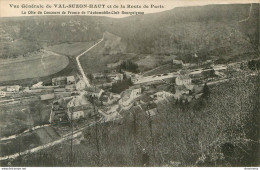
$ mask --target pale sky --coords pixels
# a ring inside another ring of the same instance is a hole
[[[112,10],[120,13],[115,15],[114,14],[106,15],[98,15],[101,16],[106,16],[119,18],[128,16],[130,15],[125,15],[121,14],[121,11],[131,12],[135,11],[137,12],[152,13],[159,12],[172,9],[176,7],[185,6],[201,6],[211,4],[218,4],[241,3],[260,3],[260,0],[201,0],[75,0],[18,0],[0,0],[0,16],[2,17],[25,16],[29,16],[36,15],[40,10],[42,13],[47,12],[60,12],[65,11],[68,15],[68,11],[75,12],[80,12],[80,15],[82,15],[81,12],[83,11],[87,13],[87,11],[95,11],[99,12],[106,11],[111,12]],[[69,4],[86,4],[91,6],[95,5],[99,5],[103,8],[73,8],[68,9],[60,8],[55,8],[53,4],[61,4],[65,6]],[[44,8],[22,8],[22,5],[26,6],[31,5],[43,5]],[[142,8],[120,8],[121,4],[122,5],[126,6],[129,5],[140,5]],[[151,4],[158,7],[164,7],[162,8],[151,8]],[[51,8],[46,8],[47,4],[51,5]],[[113,8],[114,5],[118,5],[119,8]],[[144,5],[146,5],[150,8],[144,8]],[[112,8],[107,7],[112,4]],[[14,6],[19,6],[18,8],[14,8]],[[36,14],[32,13],[36,11]]]

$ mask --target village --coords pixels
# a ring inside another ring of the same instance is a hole
[[[7,141],[15,139],[22,138],[32,132],[37,134],[44,141],[34,145],[29,145],[22,154],[26,154],[28,151],[33,152],[49,147],[70,139],[74,139],[74,144],[78,144],[83,137],[82,130],[97,123],[114,122],[119,122],[126,114],[142,114],[149,117],[159,114],[157,107],[158,105],[175,101],[173,104],[181,103],[184,105],[199,99],[203,95],[204,89],[208,86],[228,81],[229,77],[227,72],[238,71],[246,64],[246,61],[242,62],[227,64],[214,64],[214,61],[208,61],[198,64],[185,64],[180,60],[173,58],[171,65],[181,67],[178,71],[174,72],[155,74],[147,76],[142,76],[146,73],[134,73],[125,66],[134,65],[129,61],[122,60],[115,63],[110,63],[107,67],[111,69],[103,73],[95,73],[89,74],[84,78],[85,74],[81,75],[80,74],[56,77],[52,78],[51,83],[41,81],[34,84],[29,87],[23,87],[19,85],[1,86],[0,97],[0,106],[25,105],[36,102],[40,102],[46,105],[50,105],[49,116],[49,123],[41,126],[33,127],[19,134],[1,138],[1,141]],[[2,154],[1,160],[9,159],[10,155],[14,158],[18,157],[21,153],[19,148],[19,155],[17,151],[9,152],[8,156]]]
[[[202,89],[205,84],[215,84],[213,83],[227,78],[225,72],[230,65],[209,65],[210,61],[206,61],[207,67],[202,68],[190,69],[191,65],[184,64],[180,59],[180,61],[173,59],[173,64],[181,64],[183,68],[176,72],[153,75],[154,76],[143,76],[139,73],[134,73],[123,70],[118,71],[118,67],[121,63],[108,64],[112,71],[109,73],[94,73],[87,76],[96,85],[87,86],[81,75],[57,77],[52,79],[52,84],[48,86],[41,82],[34,84],[30,87],[23,87],[19,85],[5,86],[0,87],[0,94],[1,96],[0,105],[9,105],[23,103],[28,103],[34,101],[47,101],[52,103],[52,108],[50,111],[50,117],[49,122],[52,124],[62,122],[67,122],[82,119],[87,119],[95,117],[102,117],[106,121],[120,119],[120,112],[124,110],[130,110],[135,107],[139,107],[148,113],[151,112],[155,114],[156,106],[157,103],[168,100],[168,98],[173,98],[176,100],[192,102],[190,101],[197,99],[202,95]],[[126,88],[118,93],[113,92],[114,86],[121,86],[121,83],[117,84],[115,83],[127,81],[130,81]],[[148,105],[154,106],[148,110]]]

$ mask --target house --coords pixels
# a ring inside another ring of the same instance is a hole
[[[102,73],[93,73],[92,75],[94,79],[100,79],[105,77],[106,76]]]
[[[0,91],[0,97],[5,97],[6,96],[6,92],[2,91]]]
[[[75,77],[73,76],[68,76],[67,79],[67,85],[75,84]]]
[[[90,103],[87,99],[85,95],[82,93],[78,96],[73,96],[73,98],[68,102],[67,106],[68,108],[73,107],[84,105],[90,105]]]
[[[68,108],[68,112],[67,113],[69,120],[76,120],[84,118],[91,116],[95,115],[94,114],[93,110],[94,110],[92,105],[79,105],[81,106],[77,106]]]
[[[52,80],[52,85],[54,86],[65,85],[67,82],[67,77],[66,77],[62,76],[64,77],[60,77],[54,78]]]
[[[86,84],[85,83],[82,79],[76,83],[76,88],[79,92],[80,91],[86,88]]]
[[[118,80],[123,80],[123,74],[119,73],[110,73],[112,74],[108,74],[108,76],[111,80],[120,81]]]
[[[16,85],[12,85],[14,86],[7,86],[6,91],[9,92],[19,92],[21,87],[22,86]]]
[[[147,104],[142,104],[134,106],[128,111],[132,114],[138,115],[139,114],[144,114],[144,113],[148,116],[153,116],[157,114],[158,114],[157,105],[154,103],[151,103]]]
[[[133,100],[141,95],[141,87],[136,88],[134,87],[129,89],[128,89],[121,93],[122,98],[119,100],[119,104],[123,105],[124,106],[129,106]]]
[[[54,93],[50,93],[52,94],[45,94],[40,96],[40,98],[42,101],[46,100],[50,100],[54,98],[55,97]]]
[[[172,93],[164,91],[159,91],[161,92],[157,92],[156,95],[158,97],[164,98],[168,97],[172,97],[174,95]]]
[[[99,99],[104,91],[102,88],[98,93],[94,92],[90,95],[93,97],[95,97]]]
[[[191,84],[191,77],[190,79],[189,75],[186,74],[184,75],[181,74],[177,76],[175,80],[177,86],[178,85],[187,85]]]

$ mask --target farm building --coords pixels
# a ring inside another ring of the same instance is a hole
[[[40,99],[43,100],[50,100],[54,98],[55,97],[54,93],[50,93],[52,94],[45,94],[40,96]]]

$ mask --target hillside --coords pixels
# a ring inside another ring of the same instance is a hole
[[[250,4],[238,5],[212,5],[197,7],[182,7],[159,13],[140,16],[136,16],[115,20],[112,25],[107,26],[109,31],[122,37],[122,38],[128,45],[128,52],[148,53],[167,54],[171,53],[179,55],[190,53],[204,53],[204,50],[213,54],[210,55],[223,56],[231,56],[248,53],[253,51],[251,42],[258,44],[259,38],[259,28],[258,24],[259,8],[259,4],[253,4],[250,14],[250,18],[246,21],[242,21],[249,16]]]
[[[227,58],[237,56],[251,55],[254,51],[255,47],[259,46],[259,4],[242,4],[230,4],[228,5],[211,5],[195,7],[180,7],[167,11],[151,14],[133,16],[119,19],[103,17],[85,16],[49,16],[14,18],[2,18],[0,24],[1,39],[0,58],[6,58],[15,57],[20,54],[25,54],[42,48],[42,47],[64,43],[85,42],[100,39],[105,31],[109,32],[118,36],[117,42],[128,44],[117,48],[124,53],[149,54],[167,55],[172,54],[180,56],[197,53],[199,56],[208,55]]]
[[[43,47],[63,43],[80,42],[91,41],[96,40],[102,37],[103,29],[102,31],[98,25],[100,20],[95,17],[75,17],[65,16],[67,17],[59,16],[54,17],[46,16],[39,17],[7,18],[2,18],[0,24],[1,38],[1,45],[0,54],[1,58],[15,57],[20,54],[24,55],[28,52],[31,52],[42,48]]]

